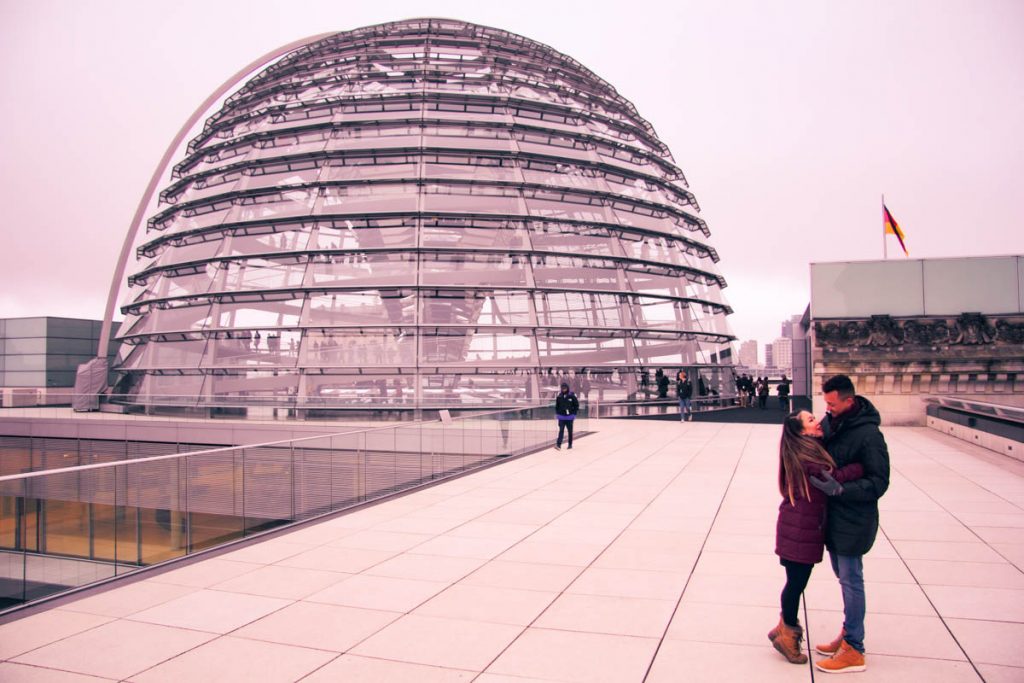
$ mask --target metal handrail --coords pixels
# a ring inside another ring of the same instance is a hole
[[[924,398],[924,402],[952,409],[975,414],[981,416],[998,418],[1024,425],[1024,408],[969,399],[952,396],[932,396]]]

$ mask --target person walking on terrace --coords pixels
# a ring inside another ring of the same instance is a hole
[[[573,443],[573,431],[574,421],[579,409],[579,403],[575,394],[571,392],[568,383],[561,383],[560,394],[556,397],[555,406],[556,418],[558,422],[558,433],[555,448],[560,450],[564,433],[568,432],[568,449],[572,449]]]
[[[779,453],[778,486],[783,499],[779,507],[776,532],[776,552],[786,573],[786,581],[780,597],[781,609],[780,622],[767,634],[773,646],[791,663],[804,664],[808,657],[800,651],[803,632],[798,616],[800,598],[807,584],[814,566],[822,560],[824,551],[827,496],[809,483],[809,478],[822,473],[833,473],[833,481],[842,482],[860,478],[863,473],[862,465],[854,463],[836,471],[834,461],[821,444],[822,431],[819,422],[809,411],[800,411],[790,414],[784,421]]]
[[[784,412],[788,412],[789,410],[790,393],[791,385],[790,381],[784,373],[780,382],[777,387],[777,391],[780,405],[780,409]]]
[[[758,397],[759,409],[765,409],[767,405],[767,401],[769,394],[769,384],[767,376],[757,380],[756,389]]]
[[[680,371],[677,375],[676,389],[680,407],[680,421],[692,420],[692,405],[691,401],[693,392],[693,386],[688,377],[686,372]]]
[[[856,394],[852,381],[846,375],[836,375],[823,383],[823,392],[828,414],[822,423],[825,447],[839,468],[858,462],[863,468],[863,477],[843,484],[824,471],[821,477],[810,477],[810,484],[829,496],[826,541],[832,567],[841,584],[844,608],[844,621],[841,632],[832,642],[815,646],[816,651],[829,657],[814,664],[818,670],[830,673],[861,671],[866,670],[864,621],[866,605],[863,571],[863,557],[872,547],[879,524],[878,501],[889,487],[890,465],[886,442],[879,428],[881,416],[869,400]]]

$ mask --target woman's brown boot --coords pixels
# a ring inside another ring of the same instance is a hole
[[[791,626],[783,622],[780,625],[778,634],[772,641],[773,646],[791,663],[798,664],[805,664],[808,660],[807,656],[801,652],[801,644],[803,637],[803,629],[799,625]]]
[[[773,642],[777,638],[780,631],[784,624],[784,619],[780,616],[778,624],[768,632],[768,639]]]

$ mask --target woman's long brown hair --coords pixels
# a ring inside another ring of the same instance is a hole
[[[789,499],[791,505],[795,504],[795,491],[800,492],[805,500],[810,500],[810,490],[804,463],[818,463],[830,471],[835,470],[835,462],[817,439],[811,436],[803,434],[803,424],[800,418],[802,411],[792,412],[785,420],[780,445],[779,475],[779,487],[781,495]]]

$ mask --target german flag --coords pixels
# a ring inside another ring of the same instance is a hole
[[[884,230],[885,234],[895,235],[906,257],[910,255],[905,245],[905,236],[902,230],[885,205],[883,203],[883,212]]]

